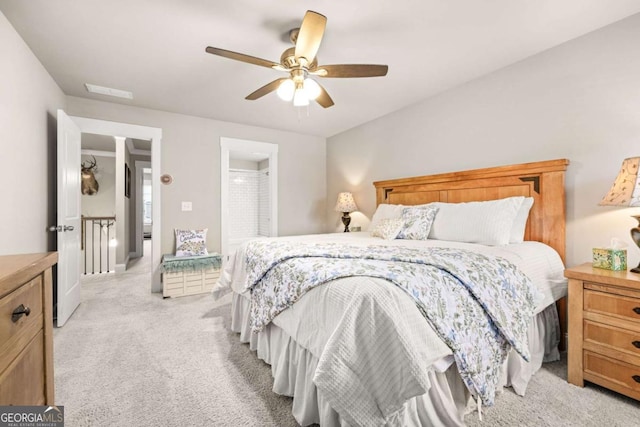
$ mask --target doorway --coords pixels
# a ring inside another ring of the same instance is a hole
[[[157,128],[79,117],[70,117],[79,128],[82,133],[111,136],[116,135],[116,153],[119,145],[125,146],[127,140],[133,140],[150,141],[151,161],[151,180],[156,183],[160,182],[161,148],[162,130]],[[151,243],[151,292],[158,292],[162,290],[160,271],[161,255],[161,223],[160,212],[161,194],[159,185],[152,185],[152,233],[154,237]],[[116,187],[124,190],[127,177],[124,159],[121,163],[116,160],[116,164],[122,163],[122,167],[116,170]],[[124,210],[120,210],[120,216],[124,216]],[[117,209],[115,217],[119,215]],[[130,210],[137,213],[134,208]],[[137,238],[137,233],[133,233]]]
[[[274,237],[278,235],[277,159],[278,144],[236,139],[223,137],[220,142],[221,147],[221,245],[223,260],[228,260],[229,256],[246,240],[258,237]]]
[[[143,256],[144,250],[143,239],[145,235],[150,239],[152,232],[152,209],[151,142],[138,139],[81,133],[81,149],[83,194],[81,198],[82,223],[81,234],[82,267],[84,275],[126,271],[132,261]],[[135,175],[135,182],[131,179],[130,175]],[[147,256],[152,252],[147,250]]]
[[[81,166],[82,170],[81,221],[80,246],[81,250],[81,271],[84,276],[98,274],[103,274],[115,272],[117,259],[116,250],[116,228],[123,225],[116,222],[116,146],[114,138],[109,136],[86,133],[81,133]]]

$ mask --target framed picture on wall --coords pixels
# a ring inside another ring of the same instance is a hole
[[[130,198],[131,192],[131,171],[128,165],[128,164],[125,163],[125,181],[124,179],[125,185],[125,197]]]

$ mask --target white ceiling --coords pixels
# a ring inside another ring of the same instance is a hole
[[[387,0],[317,1],[281,0],[276,2],[242,0],[224,1],[198,0],[0,0],[0,8],[66,94],[70,95],[327,137],[369,121],[631,15],[640,12],[640,0],[417,0],[391,1]],[[389,64],[389,74],[385,77],[363,79],[320,79],[337,105],[325,110],[315,103],[301,112],[272,93],[256,101],[246,101],[245,96],[284,73],[207,54],[204,49],[210,45],[279,62],[281,52],[289,47],[286,34],[292,28],[298,26],[307,8],[323,14],[328,18],[325,36],[318,54],[320,64],[357,63]],[[133,101],[86,93],[85,82],[134,92]]]
[[[91,150],[109,152],[115,152],[115,141],[113,137],[109,136],[86,133],[82,133],[81,140],[81,148],[84,150]]]
[[[89,150],[93,150],[111,152],[116,152],[114,136],[111,136],[86,133],[83,133],[81,143],[82,149]],[[151,141],[135,139],[131,139],[134,149],[146,151],[151,151]]]
[[[260,162],[269,159],[269,154],[267,153],[250,152],[242,151],[229,151],[229,160],[242,160],[254,162]]]

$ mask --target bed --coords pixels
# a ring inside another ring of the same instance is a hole
[[[266,240],[243,247],[228,262],[214,291],[215,296],[232,289],[232,328],[272,369],[275,393],[293,396],[293,415],[301,425],[320,424],[324,426],[373,425],[419,426],[426,425],[464,425],[464,414],[493,398],[486,398],[482,387],[469,388],[469,367],[459,369],[461,358],[437,331],[433,321],[425,322],[424,307],[411,294],[383,277],[391,264],[385,264],[384,272],[343,277],[338,275],[320,286],[311,287],[297,297],[295,304],[286,303],[263,320],[252,305],[246,285],[267,280],[271,270],[255,274],[247,267],[256,257],[256,252],[275,254],[277,248],[311,251],[300,258],[317,256],[317,251],[335,250],[337,261],[345,269],[356,261],[342,253],[393,253],[395,258],[429,252],[435,255],[451,252],[513,263],[534,284],[530,300],[531,312],[522,320],[524,340],[515,338],[497,373],[497,387],[510,386],[520,395],[525,395],[528,381],[544,361],[557,360],[559,344],[564,330],[564,300],[566,285],[563,276],[565,233],[564,174],[569,161],[557,160],[375,182],[377,205],[423,205],[436,202],[455,203],[514,199],[521,196],[534,199],[526,222],[523,243],[498,246],[439,240],[383,240],[372,237],[366,232],[290,237]],[[254,287],[251,292],[256,299],[265,293]],[[288,282],[287,276],[276,276],[272,282]],[[313,277],[323,270],[313,268]],[[427,276],[421,271],[415,277]],[[525,353],[530,362],[522,360]],[[419,264],[416,268],[431,268]]]

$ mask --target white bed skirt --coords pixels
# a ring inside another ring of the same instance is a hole
[[[349,426],[325,400],[312,381],[318,362],[318,358],[294,341],[283,329],[272,323],[259,333],[252,333],[250,326],[250,300],[234,292],[232,302],[232,313],[231,330],[240,334],[240,342],[249,343],[250,349],[257,352],[257,356],[271,366],[274,382],[273,389],[275,393],[293,397],[293,407],[292,412],[297,422],[304,426],[316,423],[325,426]],[[444,373],[429,372],[431,387],[428,393],[409,400],[392,424],[399,426],[464,426],[463,419],[470,402],[470,395],[460,377],[454,363]],[[558,360],[559,327],[556,307],[552,304],[532,319],[529,330],[529,345],[532,357],[531,363],[527,363],[514,352],[510,354],[503,369],[502,386],[512,386],[517,394],[524,395],[529,379],[540,367],[543,362]]]

